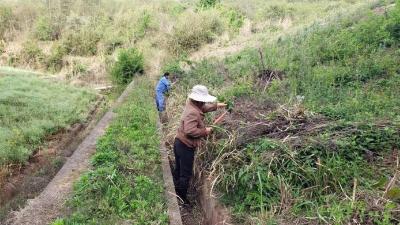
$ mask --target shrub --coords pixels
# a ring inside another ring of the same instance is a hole
[[[63,65],[63,58],[67,53],[67,51],[64,46],[58,43],[57,43],[53,45],[50,55],[46,57],[46,66],[48,70],[55,72],[61,70]]]
[[[43,52],[36,42],[32,41],[28,41],[23,44],[23,48],[19,54],[18,60],[19,59],[21,63],[25,63],[36,68],[40,66],[44,62],[45,58],[45,56]]]
[[[54,21],[52,21],[50,17],[46,16],[42,16],[37,19],[34,30],[34,35],[36,39],[43,41],[48,41],[57,39],[59,35],[59,32],[56,25],[55,26]]]
[[[184,73],[184,72],[180,65],[180,60],[174,60],[167,63],[163,66],[162,71],[163,73],[168,72],[174,76],[179,77],[181,77]]]
[[[4,53],[6,45],[6,43],[2,40],[0,40],[0,54]]]
[[[295,9],[291,7],[287,7],[280,5],[273,5],[268,8],[267,15],[268,18],[271,19],[277,20],[286,18],[287,17],[292,17]]]
[[[223,17],[225,18],[228,25],[232,30],[232,31],[236,32],[243,26],[245,17],[244,14],[237,10],[233,8],[228,8],[220,6],[219,9],[220,10]]]
[[[145,36],[147,31],[150,27],[152,21],[152,17],[150,13],[147,11],[145,9],[138,19],[136,23],[136,25],[134,35],[136,39],[140,39],[144,37]]]
[[[106,35],[101,42],[101,45],[105,54],[109,55],[113,53],[116,49],[124,44],[124,39],[120,34],[111,32]]]
[[[13,17],[13,16],[11,8],[4,6],[0,6],[0,39],[4,39],[4,36],[6,32],[11,26],[12,21]]]
[[[129,83],[136,73],[142,73],[144,69],[144,58],[141,52],[134,48],[130,48],[130,49],[123,50],[119,53],[117,62],[114,65],[111,71],[111,74],[115,82],[116,82],[120,84],[125,84]]]
[[[206,9],[216,6],[218,2],[219,4],[220,0],[200,0],[198,3],[198,8],[202,9]]]
[[[93,29],[89,27],[85,27],[80,30],[81,31],[73,32],[72,32],[66,35],[63,39],[62,43],[67,51],[69,53],[74,55],[87,56],[95,55],[97,52],[97,45],[101,38],[101,35],[98,33]]]
[[[217,34],[221,34],[223,30],[223,26],[221,20],[217,14],[213,11],[206,11],[208,12],[196,13],[189,13],[183,16],[181,20],[177,24],[174,28],[168,40],[168,47],[171,52],[176,55],[196,50],[202,45],[209,42],[213,41]]]
[[[398,41],[400,41],[400,1],[397,1],[396,3],[396,7],[391,13],[391,19],[389,22],[388,26],[388,30],[392,37],[396,39]]]

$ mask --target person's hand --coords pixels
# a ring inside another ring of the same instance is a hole
[[[227,104],[225,103],[217,103],[217,108],[226,108],[227,106]]]
[[[206,127],[206,134],[209,135],[212,133],[213,129],[212,127]]]

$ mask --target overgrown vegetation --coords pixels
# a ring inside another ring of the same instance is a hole
[[[193,51],[199,49],[202,45],[213,41],[216,36],[222,33],[223,27],[222,23],[218,16],[217,12],[209,10],[211,11],[203,11],[199,13],[189,13],[182,15],[181,19],[175,27],[168,41],[168,47],[170,51],[176,55]]]
[[[151,93],[153,89],[146,77],[135,78],[135,87],[125,103],[117,111],[117,117],[97,144],[96,152],[91,161],[93,169],[82,177],[76,184],[74,190],[74,195],[70,202],[73,212],[68,218],[57,220],[53,224],[120,224],[124,223],[135,224],[169,224],[164,199],[160,164],[158,131],[156,126],[157,114],[153,105],[148,103],[152,101]]]
[[[116,83],[122,84],[126,84],[130,82],[135,75],[135,74],[144,72],[144,59],[142,53],[140,53],[137,49],[131,48],[132,49],[121,50],[119,53],[118,58],[116,62],[113,66],[111,72],[111,74]]]
[[[4,52],[0,58],[0,65],[24,67],[30,69],[34,68],[46,72],[57,73],[68,81],[75,83],[89,83],[88,79],[78,76],[70,76],[74,73],[70,64],[77,58],[90,62],[88,73],[94,76],[96,81],[102,80],[103,85],[108,84],[108,71],[103,65],[121,49],[128,48],[135,48],[140,50],[150,62],[144,62],[149,65],[159,62],[167,61],[172,57],[188,55],[205,45],[215,42],[219,46],[226,46],[237,38],[241,47],[240,39],[246,39],[249,44],[258,42],[263,37],[279,34],[294,27],[298,28],[328,15],[355,9],[368,3],[360,0],[350,1],[345,0],[333,1],[326,0],[320,1],[272,1],[250,0],[246,2],[234,0],[199,0],[179,2],[170,0],[164,1],[150,1],[144,2],[140,0],[128,1],[73,1],[65,0],[45,2],[37,0],[20,0],[12,1],[0,0],[1,9],[0,16],[0,39],[4,39],[2,48]],[[37,43],[42,51],[36,58],[46,58],[35,65],[20,58],[24,43]],[[259,36],[252,34],[263,33]]]
[[[36,75],[22,74],[15,74],[10,70],[7,74],[0,76],[0,161],[0,165],[4,166],[10,164],[24,164],[47,135],[51,134],[73,123],[82,121],[86,118],[88,109],[91,104],[95,99],[95,94],[88,90],[70,87],[63,84],[52,83],[37,77]]]
[[[283,224],[310,223],[343,224],[398,224],[400,219],[398,215],[399,183],[397,176],[400,134],[399,105],[399,75],[400,71],[399,42],[396,29],[399,23],[400,8],[398,3],[385,15],[376,14],[369,11],[332,21],[323,25],[314,25],[299,33],[266,45],[260,51],[249,49],[222,61],[206,60],[198,64],[190,71],[184,74],[174,94],[175,102],[170,102],[168,108],[173,108],[184,102],[187,92],[193,84],[201,83],[210,87],[213,93],[219,93],[219,99],[234,105],[233,112],[209,139],[207,146],[198,152],[197,166],[214,180],[216,190],[222,195],[221,200],[233,210],[235,222],[239,224]],[[176,124],[171,124],[170,128],[173,135]],[[171,121],[178,122],[178,116]]]

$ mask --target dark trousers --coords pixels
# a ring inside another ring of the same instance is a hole
[[[174,178],[176,191],[179,196],[185,201],[187,201],[187,192],[189,187],[189,183],[193,173],[193,168],[194,156],[195,152],[194,149],[189,147],[179,140],[180,139],[175,138],[174,146],[175,162]]]

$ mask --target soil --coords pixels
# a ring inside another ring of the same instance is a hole
[[[78,179],[81,174],[89,168],[89,160],[91,156],[95,151],[95,145],[98,138],[104,134],[106,129],[115,116],[113,111],[115,106],[121,104],[133,88],[133,81],[126,89],[118,99],[114,107],[109,110],[94,127],[86,137],[79,145],[65,163],[46,187],[38,196],[33,199],[27,201],[26,206],[18,211],[10,213],[4,224],[10,224],[21,225],[23,224],[38,225],[48,224],[56,219],[68,213],[65,203],[72,191],[73,183]],[[44,186],[47,182],[43,181],[42,186]],[[29,186],[24,189],[33,189]],[[40,192],[40,188],[36,193]],[[39,183],[41,183],[39,178]]]
[[[266,137],[278,139],[284,139],[294,135],[299,136],[312,133],[317,132],[326,127],[326,122],[324,118],[313,117],[312,120],[305,115],[304,109],[300,106],[290,109],[279,109],[278,106],[266,100],[253,99],[249,97],[243,97],[235,101],[235,106],[231,113],[226,115],[222,126],[236,136],[234,145],[241,146],[263,136]]]
[[[182,224],[185,225],[206,225],[206,224],[204,220],[205,216],[200,202],[199,199],[199,194],[198,196],[199,191],[197,190],[196,189],[194,185],[191,185],[189,190],[188,191],[188,198],[191,203],[191,206],[180,206],[181,213],[182,219]]]

